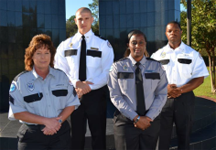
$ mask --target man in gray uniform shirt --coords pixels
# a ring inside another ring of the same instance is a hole
[[[110,92],[111,101],[117,109],[114,116],[114,134],[116,150],[127,150],[131,149],[135,150],[142,149],[155,149],[159,132],[160,125],[158,116],[164,105],[166,101],[167,89],[167,83],[166,74],[159,63],[153,60],[146,58],[147,51],[146,50],[146,37],[140,30],[134,30],[128,34],[128,41],[127,45],[128,47],[127,51],[131,51],[130,52],[129,56],[114,63],[112,67],[111,71],[109,75],[108,85]]]

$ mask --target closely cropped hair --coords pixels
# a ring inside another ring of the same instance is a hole
[[[147,43],[147,39],[145,35],[142,31],[138,30],[133,30],[128,33],[128,37],[126,41],[127,44],[129,44],[129,42],[132,36],[138,34],[143,36],[145,40],[146,44]],[[130,50],[127,46],[127,48],[124,54],[124,57],[128,57],[130,54]],[[149,57],[149,55],[147,51],[148,50],[144,51],[144,55],[147,57]]]
[[[33,68],[34,63],[32,59],[33,56],[37,49],[44,47],[45,48],[49,49],[49,50],[51,54],[51,60],[49,65],[51,66],[49,67],[54,67],[54,57],[56,52],[56,48],[54,47],[52,42],[50,36],[49,36],[45,34],[41,34],[34,36],[31,41],[29,45],[25,50],[25,56],[24,54],[25,59],[24,61],[25,65],[25,69],[28,71],[32,70]]]
[[[179,29],[182,30],[181,27],[180,23],[176,21],[172,21],[168,23],[167,22],[166,28],[167,26],[167,25],[171,24],[175,24],[179,26],[177,27],[181,28]]]

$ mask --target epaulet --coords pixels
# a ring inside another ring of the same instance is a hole
[[[160,62],[156,60],[149,57],[148,57],[145,59],[158,62]]]
[[[63,72],[67,77],[67,74],[62,70],[58,68],[53,68],[51,69],[57,70],[61,72]]]
[[[94,35],[104,40],[108,40],[106,38],[99,36],[101,35],[96,34]]]
[[[114,62],[116,62],[123,61],[129,58],[125,57],[123,58],[122,58]]]
[[[17,81],[18,77],[25,73],[30,72],[28,71],[24,71],[20,73],[14,78],[13,82],[14,81]]]

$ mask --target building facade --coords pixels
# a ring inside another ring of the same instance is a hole
[[[56,48],[60,42],[66,38],[66,33],[65,4],[65,0],[0,0],[0,111],[8,111],[8,93],[11,81],[13,80],[15,76],[24,70],[24,58],[25,48],[27,48],[29,43],[34,35],[44,33],[50,36]]]
[[[167,41],[165,34],[165,28],[167,23],[171,21],[180,21],[180,0],[99,0],[99,9],[100,31],[100,35],[108,39],[112,45],[115,51],[115,60],[122,58],[125,50],[126,50],[126,43],[127,35],[130,31],[134,29],[138,29],[145,33],[147,40],[147,51],[151,54],[158,49],[165,45]]]

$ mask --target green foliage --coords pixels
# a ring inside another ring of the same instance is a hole
[[[66,36],[67,38],[74,35],[77,31],[78,28],[77,27],[74,20],[75,16],[76,15],[71,16],[66,22]]]
[[[191,5],[192,3],[191,10],[191,18],[192,16],[191,25],[191,29],[192,29],[191,33],[192,37],[191,36],[192,41],[191,43],[193,48],[199,51],[205,50],[209,60],[210,73],[211,85],[211,91],[216,93],[216,74],[215,67],[216,63],[215,59],[216,39],[216,0],[192,0]],[[183,11],[181,14],[181,24],[183,32],[182,37],[182,39],[185,43],[187,39],[187,13]],[[181,2],[184,6],[186,9],[187,5],[187,0],[181,0]]]
[[[98,22],[99,20],[99,0],[92,0],[94,1],[90,4],[88,4],[88,5],[92,12],[92,14],[95,20],[95,22]]]

